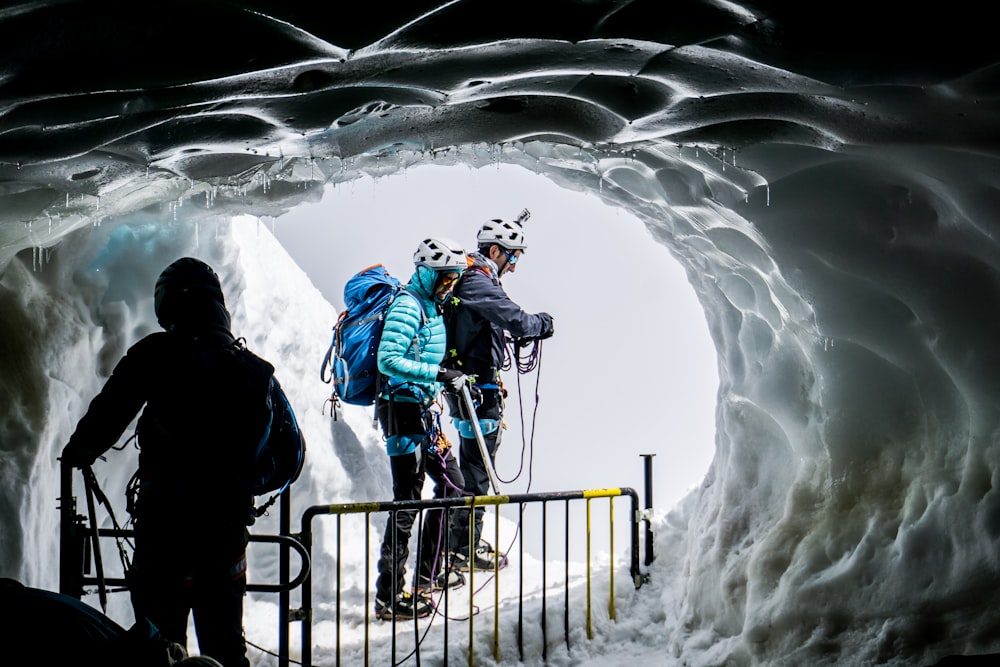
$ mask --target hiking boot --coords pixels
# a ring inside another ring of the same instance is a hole
[[[423,618],[430,615],[435,610],[432,601],[420,593],[415,596],[405,591],[398,595],[391,605],[379,599],[375,603],[375,617],[380,620]]]
[[[475,571],[487,571],[491,572],[495,569],[503,569],[507,564],[507,559],[506,555],[500,552],[496,552],[492,546],[484,540],[480,540],[473,555],[472,564]],[[458,553],[451,554],[451,563],[454,568],[462,572],[469,572],[469,565],[468,558]]]
[[[465,576],[451,565],[434,577],[433,587],[428,578],[419,575],[416,590],[420,595],[428,596],[435,591],[441,591],[447,588],[455,588],[465,585]]]
[[[449,566],[435,577],[435,590],[443,590],[447,588],[456,588],[464,585],[466,582],[464,575],[453,567]]]

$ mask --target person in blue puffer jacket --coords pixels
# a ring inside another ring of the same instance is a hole
[[[445,354],[446,334],[441,312],[443,304],[468,264],[465,252],[457,243],[446,239],[429,238],[421,242],[414,255],[415,270],[408,284],[394,298],[387,310],[377,354],[378,371],[387,378],[376,405],[390,460],[394,501],[420,499],[426,473],[435,481],[435,498],[460,495],[464,484],[458,464],[438,426],[440,411],[432,411],[444,385],[457,392],[469,379],[462,372],[440,367]],[[409,552],[409,542],[416,510],[390,513],[381,545],[376,586],[375,616],[380,620],[425,617],[434,611],[430,596],[434,589],[464,584],[464,577],[459,572],[441,572],[446,546],[442,542],[448,528],[442,510],[432,510],[425,513],[413,596],[405,589],[405,565]]]

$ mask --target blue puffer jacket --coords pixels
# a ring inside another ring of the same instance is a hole
[[[442,317],[433,299],[433,289],[437,276],[435,271],[423,266],[417,266],[404,293],[398,294],[387,311],[384,327],[377,354],[378,370],[389,378],[388,391],[382,394],[386,399],[392,391],[394,400],[418,402],[427,407],[437,398],[442,386],[436,379],[446,348],[446,333]]]

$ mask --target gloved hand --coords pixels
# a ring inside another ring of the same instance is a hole
[[[93,464],[97,457],[79,447],[74,447],[66,446],[60,457],[61,464],[77,468],[84,468]]]
[[[552,316],[545,312],[541,312],[539,315],[543,321],[542,331],[538,338],[542,340],[549,338],[554,334],[554,324]]]
[[[448,390],[457,393],[461,393],[462,389],[469,381],[469,377],[458,370],[441,368],[436,377],[437,381],[444,383]]]

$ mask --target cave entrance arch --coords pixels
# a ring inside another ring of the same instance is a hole
[[[532,468],[531,451],[525,454],[522,474],[511,488],[523,492],[530,478],[532,490],[580,489],[622,484],[642,488],[642,453],[655,453],[657,509],[666,510],[704,477],[714,451],[714,407],[718,382],[716,353],[710,339],[703,310],[679,262],[631,211],[602,202],[598,193],[568,189],[520,165],[500,163],[474,167],[426,162],[389,174],[362,176],[325,187],[321,201],[301,204],[283,216],[267,220],[269,228],[334,306],[343,308],[342,285],[352,273],[374,263],[383,263],[404,281],[409,276],[413,246],[426,235],[445,235],[470,248],[479,223],[491,217],[512,217],[525,207],[533,213],[525,225],[530,248],[517,271],[503,280],[509,295],[529,311],[548,311],[556,317],[557,335],[545,345],[539,383],[539,410]],[[523,445],[516,387],[512,387],[504,444],[498,455],[498,472],[509,479],[518,473]],[[520,393],[530,428],[536,376],[525,376]],[[505,379],[512,385],[517,377],[511,370]]]

